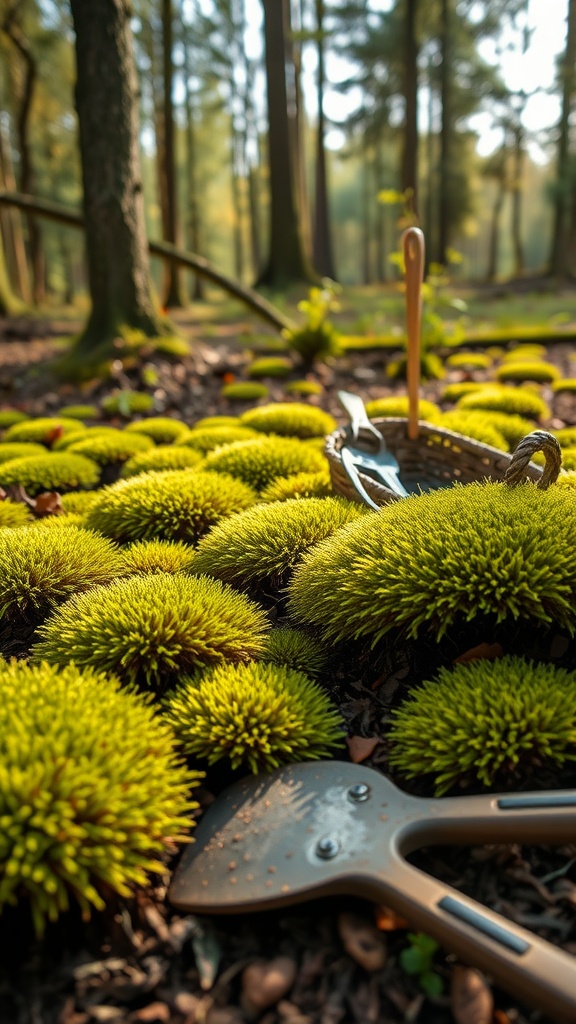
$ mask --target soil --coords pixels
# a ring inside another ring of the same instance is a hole
[[[310,902],[282,912],[218,918],[181,914],[169,906],[166,897],[172,863],[156,881],[155,886],[127,901],[110,894],[106,912],[85,923],[73,911],[49,927],[42,942],[35,939],[22,908],[8,908],[0,919],[0,1023],[5,1024],[156,1024],[238,1024],[243,1021],[264,1024],[508,1024],[548,1024],[552,1019],[521,1003],[438,947],[429,953],[426,973],[408,973],[400,954],[416,945],[408,924],[387,909],[346,897]],[[195,340],[191,355],[178,363],[154,356],[130,368],[117,364],[109,382],[89,381],[80,386],[62,385],[45,364],[59,352],[56,338],[71,331],[70,323],[0,322],[0,407],[15,407],[33,415],[50,414],[71,403],[99,403],[106,394],[125,387],[152,392],[157,414],[177,415],[186,422],[217,413],[235,414],[252,404],[232,405],[219,395],[223,379],[242,379],[248,359],[245,336],[255,326],[248,318],[215,330],[181,319],[179,326]],[[576,956],[576,843],[553,848],[545,845],[537,846],[497,845],[422,850],[411,858],[418,866]],[[408,680],[416,662],[431,658],[431,650],[397,647],[379,664],[370,683],[340,679],[341,706],[351,734],[349,757],[387,773],[387,746],[378,736],[378,726]],[[369,352],[346,357],[312,375],[325,386],[321,397],[310,399],[344,420],[336,395],[339,388],[360,392],[365,399],[391,394],[399,388],[385,378],[385,364],[393,353]],[[576,400],[570,396],[555,400],[550,427],[576,423]],[[572,377],[570,344],[550,345],[548,358]],[[211,775],[199,798],[206,808],[229,779],[225,772]],[[548,637],[565,659],[574,662],[574,648],[562,637]],[[271,401],[286,399],[283,381],[268,381]],[[571,769],[553,781],[556,786],[576,787],[576,774]],[[423,397],[436,399],[441,385],[433,382],[423,386]],[[155,385],[143,388],[143,370],[154,367]],[[353,652],[343,664],[342,676],[354,666]],[[455,371],[448,379],[463,380],[463,374]]]

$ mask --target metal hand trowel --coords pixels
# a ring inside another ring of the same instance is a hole
[[[315,762],[285,767],[269,774],[244,779],[221,794],[199,822],[193,844],[185,850],[168,895],[174,906],[190,912],[212,914],[268,910],[318,897],[349,893],[387,905],[469,963],[487,971],[504,987],[530,1006],[537,1006],[561,1021],[576,1021],[576,959],[406,862],[405,854],[429,844],[465,844],[495,842],[532,842],[550,844],[576,841],[576,790],[448,798],[417,798],[403,793],[376,770],[343,762]]]

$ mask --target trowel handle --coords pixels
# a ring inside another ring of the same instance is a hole
[[[413,927],[430,935],[465,962],[491,974],[502,987],[516,996],[529,1007],[537,1006],[555,1019],[566,1023],[576,1021],[576,959],[530,932],[407,863],[395,850],[385,875],[379,880],[374,879],[371,891],[365,893],[373,900],[390,906],[407,919]]]
[[[418,227],[409,227],[402,236],[405,271],[406,305],[407,347],[407,385],[409,402],[408,425],[408,437],[414,441],[419,435],[418,417],[420,374],[421,325],[422,311],[422,287],[424,272],[425,245],[423,232]]]

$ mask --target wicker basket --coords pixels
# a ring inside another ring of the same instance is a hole
[[[505,453],[495,448],[441,427],[424,422],[419,422],[419,435],[414,441],[407,437],[407,418],[385,418],[372,421],[382,434],[387,446],[398,461],[400,468],[400,478],[407,490],[415,493],[448,486],[457,481],[464,483],[484,480],[518,482],[521,478],[537,482],[542,487],[556,480],[561,464],[560,446],[553,436],[543,431],[536,431],[522,440],[513,454]],[[351,482],[342,464],[340,449],[344,443],[352,441],[349,426],[337,430],[328,436],[324,450],[329,463],[333,489],[335,493],[362,504],[362,499]],[[360,479],[367,493],[378,506],[400,499],[398,495],[365,473],[359,472]],[[368,433],[361,431],[356,445],[375,452],[374,438]],[[530,462],[530,458],[538,449],[546,455],[546,470]]]

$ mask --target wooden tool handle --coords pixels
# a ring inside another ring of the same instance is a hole
[[[419,435],[418,415],[420,374],[420,351],[422,300],[422,286],[424,271],[425,245],[423,232],[418,227],[409,227],[402,236],[405,268],[407,345],[407,380],[409,403],[408,426],[408,437],[414,441]]]

